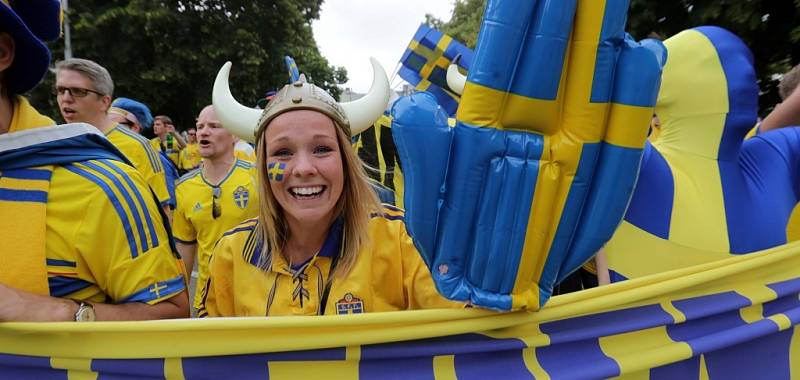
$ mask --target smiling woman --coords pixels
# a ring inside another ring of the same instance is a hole
[[[361,162],[349,146],[353,130],[361,130],[380,116],[388,98],[388,83],[382,68],[376,65],[376,82],[367,96],[356,104],[341,105],[320,88],[306,82],[304,77],[282,89],[260,115],[256,134],[259,197],[262,201],[259,217],[241,224],[224,235],[212,254],[211,272],[199,316],[236,316],[353,314],[369,312],[460,306],[446,300],[436,291],[428,270],[405,229],[402,210],[380,205],[368,181]],[[214,102],[223,125],[245,136],[253,136],[253,129],[247,134],[247,123],[237,124],[236,116],[243,112],[229,112],[243,106],[234,103],[222,82],[227,82],[227,64],[215,84]]]

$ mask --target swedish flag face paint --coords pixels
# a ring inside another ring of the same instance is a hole
[[[286,163],[273,162],[267,163],[267,176],[270,181],[281,182],[284,180],[284,175],[286,167]]]

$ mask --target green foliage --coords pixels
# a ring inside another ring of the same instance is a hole
[[[761,90],[760,103],[761,114],[765,116],[780,99],[777,92],[777,76],[789,70],[792,65],[800,63],[800,0],[751,0],[745,1],[735,0],[677,1],[631,0],[627,30],[638,39],[647,37],[652,33],[656,33],[666,38],[691,27],[703,25],[714,25],[726,28],[742,38],[752,51],[755,59],[755,66]]]
[[[316,83],[338,97],[340,90],[336,85],[348,81],[344,68],[331,66],[320,54],[313,37],[311,22],[319,17],[322,0],[111,0],[82,0],[71,2],[69,12],[74,56],[93,60],[108,68],[115,82],[115,97],[123,96],[137,99],[149,105],[154,113],[171,115],[181,130],[193,124],[198,111],[211,101],[211,91],[217,71],[228,60],[233,62],[230,81],[233,95],[244,104],[252,105],[269,90],[278,88],[286,83],[288,76],[282,57],[292,55],[301,70]],[[48,93],[55,79],[50,75],[30,96],[38,108],[54,116],[58,115],[54,97]],[[54,58],[61,59],[64,49],[63,39],[52,46]]]
[[[456,40],[464,44],[471,49],[475,48],[483,16],[483,12],[486,4],[486,0],[455,0],[453,13],[450,20],[445,22],[427,14],[425,22],[427,25],[440,31],[452,37]]]

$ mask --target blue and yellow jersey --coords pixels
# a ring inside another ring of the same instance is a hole
[[[1,240],[25,239],[17,246],[25,248],[44,247],[40,263],[45,274],[50,296],[107,303],[141,302],[153,304],[169,298],[185,289],[183,271],[172,249],[163,219],[147,185],[139,172],[123,162],[107,159],[96,159],[61,165],[34,166],[18,170],[8,170],[0,174],[4,188],[15,189],[5,191],[4,204],[6,215],[21,215],[13,224],[24,229],[16,235],[11,228],[3,228]],[[14,116],[9,131],[10,135],[55,124],[35,111],[23,97],[15,102]],[[45,209],[40,227],[35,220],[37,212],[29,206],[44,202]],[[35,255],[36,248],[24,255]],[[26,157],[16,157],[17,162]]]
[[[170,198],[165,177],[164,169],[158,157],[158,153],[149,145],[147,139],[123,126],[117,125],[105,132],[106,137],[130,160],[133,165],[141,174],[147,183],[153,191],[161,204],[168,202]]]
[[[198,169],[183,176],[178,182],[176,189],[177,205],[173,215],[173,234],[176,241],[185,244],[197,244],[198,284],[205,284],[208,274],[208,263],[214,245],[223,233],[245,220],[258,215],[258,202],[254,179],[255,173],[251,164],[237,160],[226,177],[215,187],[206,181],[202,174],[202,170]],[[199,294],[202,288],[198,286],[195,296],[195,307],[199,307]],[[214,203],[217,204],[219,215],[214,217]]]
[[[320,252],[308,262],[293,267],[280,255],[274,255],[270,269],[265,271],[257,267],[263,244],[257,237],[257,219],[245,222],[224,234],[215,247],[211,265],[211,275],[198,316],[245,316],[318,315],[333,258],[340,253],[341,235],[341,222],[334,223]],[[386,205],[382,214],[373,216],[369,224],[369,244],[361,249],[354,265],[344,278],[334,278],[325,303],[324,314],[329,315],[416,309],[459,307],[463,305],[445,299],[436,290],[428,269],[406,231],[403,219],[403,211]]]
[[[184,149],[180,151],[179,157],[178,168],[182,170],[188,171],[197,168],[202,160],[199,151],[199,144],[195,143],[188,143]]]
[[[181,149],[175,139],[166,140],[162,143],[159,137],[157,136],[150,140],[151,147],[157,152],[161,151],[165,153],[172,163],[177,167],[179,162],[179,156]]]
[[[47,205],[46,234],[48,278],[51,296],[111,303],[142,302],[152,304],[171,297],[185,289],[183,270],[172,251],[168,235],[158,209],[140,175],[134,168],[117,161],[101,160],[82,162],[54,168]]]

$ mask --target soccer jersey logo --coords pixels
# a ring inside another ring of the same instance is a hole
[[[234,191],[233,196],[234,200],[237,206],[244,210],[247,206],[249,201],[249,192],[247,188],[243,186],[240,186]]]
[[[344,297],[336,302],[337,315],[356,314],[364,313],[364,308],[363,301],[359,298],[355,297],[352,293],[347,293]]]
[[[202,207],[200,203],[198,202],[197,202],[194,207],[193,210],[196,212],[198,212],[202,210]]]

